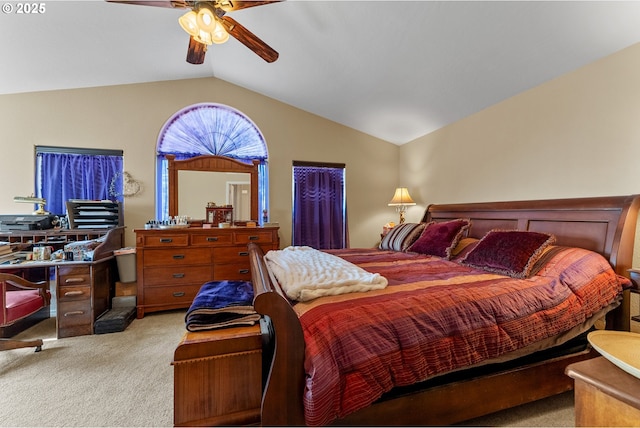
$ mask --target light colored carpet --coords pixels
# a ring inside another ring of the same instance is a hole
[[[148,315],[143,318],[134,320],[124,332],[55,339],[55,319],[45,320],[15,338],[43,338],[45,341],[42,352],[36,353],[30,348],[0,352],[0,381],[2,385],[0,397],[0,426],[173,426],[173,369],[171,365],[174,351],[184,332],[184,311]]]
[[[173,425],[173,353],[184,333],[184,310],[146,315],[142,320],[135,319],[124,332],[59,339],[55,339],[55,319],[49,319],[20,334],[17,338],[45,338],[42,352],[36,353],[30,348],[0,352],[0,426],[41,426],[50,427],[81,426],[104,427],[167,427]],[[571,392],[470,421],[463,425],[482,426],[574,426],[573,396]]]

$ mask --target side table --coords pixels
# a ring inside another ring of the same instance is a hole
[[[565,373],[575,380],[574,392],[575,396],[575,426],[581,427],[592,426],[612,426],[640,427],[640,379],[633,376],[619,368],[603,357],[595,358],[571,364],[566,368]]]

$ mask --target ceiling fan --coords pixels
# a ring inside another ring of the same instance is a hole
[[[107,2],[170,8],[191,9],[179,18],[180,25],[190,36],[186,62],[193,64],[203,64],[208,45],[225,43],[231,35],[267,62],[271,63],[278,59],[279,54],[254,34],[232,18],[226,15],[227,12],[279,2],[283,0],[250,1],[230,0],[196,1],[178,0],[162,0],[150,1],[140,0],[136,1],[124,0],[106,0]]]

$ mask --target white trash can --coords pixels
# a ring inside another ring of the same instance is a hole
[[[136,281],[136,249],[129,247],[113,251],[116,258],[117,263],[120,282],[127,283]]]

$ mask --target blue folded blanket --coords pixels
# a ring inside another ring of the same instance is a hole
[[[253,307],[253,288],[251,282],[227,280],[223,281],[213,281],[203,284],[193,301],[185,316],[186,328],[190,331],[196,331],[241,325],[252,325],[260,319],[260,315],[256,313]]]

